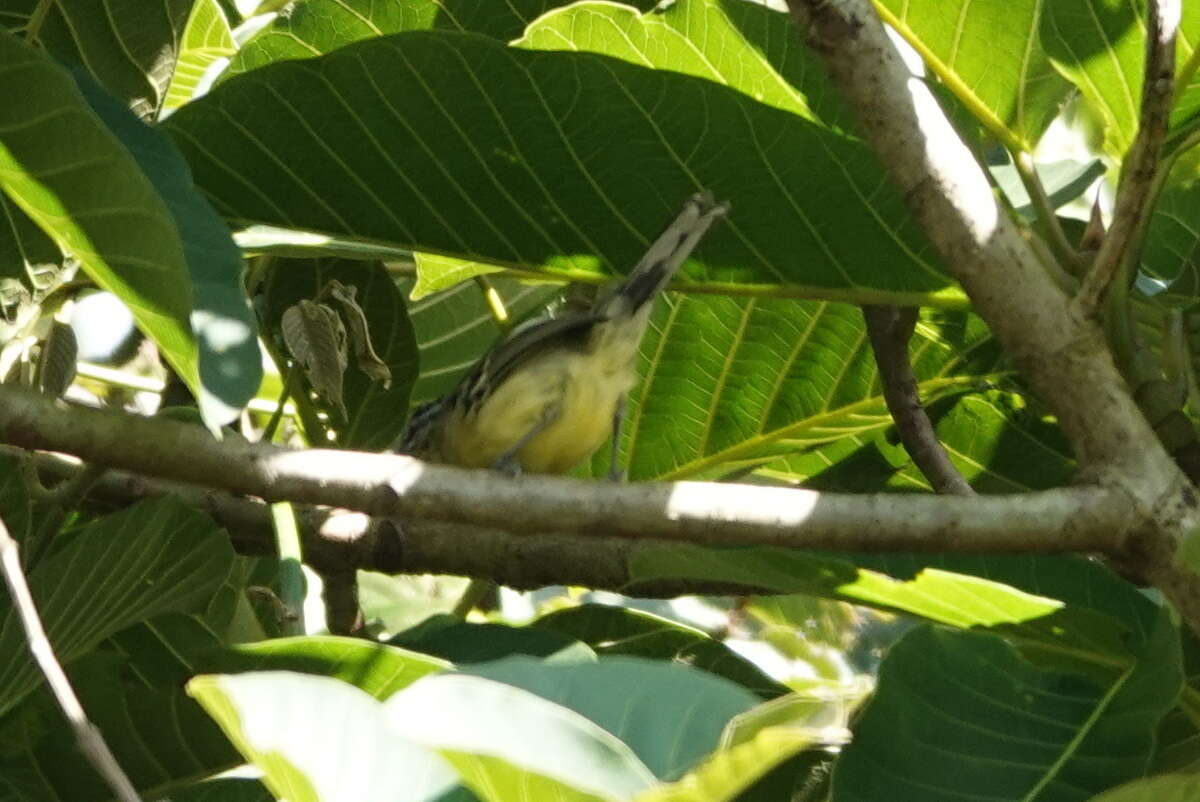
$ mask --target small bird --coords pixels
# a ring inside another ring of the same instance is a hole
[[[656,298],[714,222],[728,211],[728,203],[716,203],[711,193],[703,192],[690,197],[679,214],[651,246],[626,278],[587,310],[531,320],[515,328],[488,351],[447,395],[416,408],[395,450],[431,461],[472,468],[492,468],[511,473],[565,473],[592,455],[618,427],[626,395],[636,381],[636,355]]]

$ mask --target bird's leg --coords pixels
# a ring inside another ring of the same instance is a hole
[[[518,476],[523,472],[519,459],[519,454],[532,439],[541,433],[559,418],[561,411],[561,404],[555,403],[545,407],[540,418],[531,429],[519,438],[516,443],[498,457],[491,468],[512,477]]]
[[[622,432],[622,427],[626,411],[626,395],[622,393],[618,400],[613,412],[610,463],[608,477],[610,481],[623,482],[626,478],[626,471],[621,468],[619,459],[620,443]]]

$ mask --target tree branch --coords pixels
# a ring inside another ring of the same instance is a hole
[[[1093,264],[1075,300],[1085,315],[1096,315],[1101,299],[1128,259],[1137,255],[1129,250],[1135,248],[1145,219],[1149,217],[1151,197],[1174,96],[1175,60],[1176,41],[1181,11],[1179,0],[1149,0],[1147,11],[1147,38],[1139,124],[1137,133],[1124,161],[1111,224]]]
[[[863,306],[862,310],[875,360],[878,368],[885,401],[895,423],[902,443],[917,467],[938,494],[972,495],[974,491],[950,460],[939,440],[921,401],[910,361],[908,346],[919,313],[916,307],[876,306]]]
[[[491,471],[473,471],[423,463],[408,456],[316,449],[294,450],[232,438],[216,442],[204,428],[180,422],[131,416],[119,412],[74,406],[17,388],[0,386],[0,441],[25,448],[64,452],[109,467],[281,501],[337,507],[406,521],[423,518],[497,528],[516,534],[560,532],[674,540],[713,545],[754,545],[862,551],[933,551],[996,552],[1121,551],[1125,535],[1138,520],[1124,494],[1097,487],[1064,488],[1029,494],[967,498],[895,494],[851,495],[772,487],[694,482],[618,484],[536,476],[510,478]]]
[[[869,0],[787,0],[788,6],[813,51],[823,60],[834,85],[857,113],[860,130],[899,189],[911,213],[1020,371],[1055,414],[1080,464],[1082,476],[1123,491],[1141,519],[1138,536],[1148,571],[1196,631],[1200,631],[1200,578],[1172,557],[1188,531],[1200,521],[1200,503],[1194,488],[1169,457],[1134,402],[1108,350],[1103,331],[1056,284],[993,194],[982,168],[955,131],[928,87],[907,70]]]
[[[0,519],[0,565],[14,606],[18,612],[32,654],[39,666],[52,693],[74,733],[81,751],[121,802],[139,802],[140,798],[135,788],[116,760],[97,727],[89,720],[54,653],[39,616],[33,599],[21,568],[17,542],[12,538],[4,522]]]

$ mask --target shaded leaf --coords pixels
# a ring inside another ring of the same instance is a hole
[[[693,261],[690,279],[721,283],[791,283],[827,289],[881,290],[880,299],[898,293],[932,302],[951,302],[946,277],[923,257],[926,247],[906,220],[901,205],[864,144],[806,116],[791,87],[776,92],[788,111],[757,103],[743,94],[701,78],[641,67],[593,54],[519,51],[479,36],[416,31],[358,42],[313,59],[280,63],[231,79],[165,122],[193,162],[199,181],[226,214],[237,219],[379,241],[406,248],[501,264],[547,266],[568,275],[631,266],[682,198],[703,186],[732,202],[735,213]],[[693,47],[681,35],[663,28],[672,52]],[[777,154],[821,151],[827,158],[800,162]],[[711,47],[744,48],[732,29]],[[729,149],[728,142],[770,142],[770,147]],[[779,37],[791,39],[788,19],[776,14]],[[626,143],[619,152],[598,145],[616,140]],[[246,187],[275,186],[270,197]],[[767,189],[755,176],[778,176]],[[825,187],[819,198],[806,190],[815,184]],[[652,119],[644,110],[663,97]],[[837,223],[854,215],[854,228]],[[782,208],[795,225],[779,220]]]
[[[790,689],[766,675],[758,667],[723,644],[697,629],[647,613],[622,607],[594,604],[586,604],[546,614],[531,623],[530,627],[563,634],[591,646],[601,655],[625,655],[660,659],[692,666],[740,684],[760,696],[770,698],[788,693]]]
[[[186,373],[181,374],[196,394],[202,415],[210,428],[232,421],[259,388],[263,376],[255,321],[242,285],[243,262],[228,227],[194,185],[188,165],[169,138],[135,118],[118,103],[79,74],[80,88],[98,115],[134,157],[167,206],[182,241],[188,276],[165,280],[190,281],[192,301],[190,328],[199,349],[199,380]],[[146,331],[162,347],[153,329]],[[128,304],[127,295],[119,296]]]
[[[625,742],[659,779],[674,780],[719,745],[722,730],[734,716],[754,706],[760,699],[734,683],[695,669],[632,657],[607,657],[595,663],[549,664],[526,657],[513,657],[491,663],[461,667],[460,673],[478,676],[526,690],[581,714]],[[613,699],[622,699],[621,705],[614,705]]]
[[[159,108],[175,63],[180,38],[194,0],[166,0],[160,3],[130,3],[125,0],[109,0],[99,6],[92,0],[3,0],[0,4],[0,22],[32,43],[44,48],[60,62],[84,68],[110,92],[118,97],[144,119],[152,119]],[[38,20],[36,32],[30,29],[36,9],[45,15]]]
[[[389,638],[390,644],[442,658],[457,664],[486,662],[517,654],[538,657],[551,662],[595,661],[597,655],[586,644],[566,635],[554,631],[529,627],[517,627],[494,623],[466,623],[456,616],[445,614],[432,617],[412,628]]]
[[[17,100],[0,106],[0,188],[66,252],[77,257],[86,273],[102,287],[115,293],[129,306],[142,329],[151,335],[178,372],[194,384],[198,381],[197,350],[189,325],[192,298],[182,244],[169,208],[131,155],[94,113],[67,72],[12,36],[0,31],[0,94]]]
[[[885,800],[913,797],[929,800],[947,800],[973,796],[1012,799],[1085,800],[1117,783],[1142,775],[1153,749],[1155,727],[1179,691],[1178,633],[1163,610],[1153,635],[1140,659],[1103,687],[1070,672],[1047,670],[1024,661],[997,636],[979,633],[940,631],[930,627],[916,628],[894,647],[882,667],[878,689],[854,729],[854,739],[839,759],[833,778],[833,800]]]
[[[30,588],[58,658],[65,663],[87,652],[104,638],[136,622],[165,612],[201,610],[228,574],[233,556],[226,536],[207,517],[166,497],[142,502],[83,527],[39,563],[29,575]],[[0,603],[4,618],[0,635],[0,713],[9,710],[41,682],[41,674],[29,656],[15,612],[6,596]]]

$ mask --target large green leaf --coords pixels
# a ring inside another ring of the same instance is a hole
[[[741,466],[762,464],[822,443],[879,431],[891,425],[860,309],[839,303],[681,295],[671,295],[658,307],[641,345],[639,372],[642,380],[630,395],[619,457],[631,479],[707,478],[724,475]],[[963,313],[930,312],[920,324],[910,348],[921,395],[926,402],[988,383],[999,376],[998,348],[980,319]],[[605,476],[608,470],[608,449],[601,449],[590,466],[591,476]]]
[[[520,800],[560,799],[564,802],[601,802],[626,799],[654,784],[656,778],[625,743],[588,718],[515,686],[477,676],[446,674],[424,678],[383,705],[394,732],[443,756],[460,774],[464,782],[485,802],[513,802]]]
[[[686,273],[712,287],[787,283],[804,292],[961,303],[961,295],[925,257],[926,248],[865,145],[813,116],[787,85],[768,74],[781,109],[702,77],[656,70],[593,54],[516,50],[479,36],[436,32],[410,32],[358,42],[315,59],[279,63],[231,79],[165,122],[192,161],[198,180],[224,213],[241,223],[269,223],[500,264],[544,266],[564,276],[595,276],[599,268],[624,269],[635,261],[684,197],[702,186],[733,202],[734,214],[707,241]],[[711,46],[743,49],[745,62],[761,64],[761,58],[729,28]],[[649,26],[668,52],[694,47],[672,28]],[[792,35],[786,19],[777,15],[775,33],[784,41]],[[790,72],[800,72],[806,57],[793,48]],[[821,159],[794,159],[795,153],[822,153]],[[822,81],[808,104],[827,91]]]
[[[549,664],[530,658],[518,657],[461,668],[461,673],[472,674],[529,691],[586,717],[628,744],[647,767],[660,779],[673,781],[718,746],[723,729],[733,717],[755,706],[760,700],[749,691],[724,679],[688,667],[631,657],[607,657],[595,663]]]
[[[336,679],[277,671],[230,675],[203,675],[188,683],[188,691],[208,710],[245,757],[264,771],[264,781],[278,797],[294,802],[358,802],[377,799],[384,788],[387,802],[435,802],[457,786],[457,774],[435,753],[397,736],[387,722],[382,704],[357,688]]]
[[[174,66],[180,37],[194,0],[166,0],[156,3],[131,3],[121,0],[0,0],[0,24],[46,50],[61,62],[85,68],[111,92],[122,99],[143,119],[152,119],[159,108]]]
[[[136,161],[91,110],[69,73],[5,32],[0,34],[0,94],[16,100],[0,106],[0,188],[66,252],[75,256],[95,283],[117,294],[129,306],[142,329],[150,334],[181,375],[194,383],[198,377],[196,344],[189,329],[192,300],[183,248],[172,214]]]
[[[893,26],[921,55],[928,67],[996,137],[1030,151],[1058,111],[1058,106],[1070,87],[1053,69],[1043,49],[1038,32],[1043,0],[878,0],[877,5],[884,20]]]
[[[1164,609],[1140,659],[1102,686],[1076,674],[1042,668],[1025,661],[997,636],[981,633],[944,631],[925,626],[912,631],[892,649],[881,670],[878,690],[854,729],[854,739],[836,764],[832,800],[960,800],[964,798],[1031,799],[1050,801],[1085,800],[1115,784],[1142,775],[1151,757],[1157,723],[1176,698],[1180,683],[1178,633]]]
[[[30,571],[29,583],[52,645],[63,663],[79,657],[106,637],[134,623],[170,611],[188,612],[203,608],[228,574],[233,556],[226,536],[206,517],[168,497],[140,503],[82,528]],[[9,710],[41,682],[41,675],[29,654],[14,611],[6,597],[3,601],[4,622],[0,630],[0,713]]]
[[[353,359],[343,378],[344,401],[348,416],[343,427],[337,417],[332,420],[339,447],[379,451],[388,447],[403,428],[418,367],[417,344],[402,295],[385,268],[380,263],[343,260],[303,260],[281,259],[272,262],[265,279],[265,321],[268,331],[278,331],[281,317],[286,309],[302,299],[314,299],[333,279],[356,289],[356,300],[363,310],[374,350],[392,372],[388,388],[359,369]]]
[[[231,421],[258,390],[262,380],[262,359],[258,345],[256,325],[242,286],[243,260],[228,228],[194,186],[187,163],[169,138],[140,121],[83,74],[76,75],[83,94],[101,119],[131,153],[168,208],[181,239],[187,271],[186,279],[159,277],[158,281],[190,280],[192,300],[190,327],[199,350],[199,386],[190,380],[206,422],[213,427]],[[157,341],[156,331],[147,331]],[[134,290],[148,291],[139,285]]]
[[[1001,390],[958,395],[928,408],[938,437],[953,463],[978,492],[1020,492],[1061,486],[1070,482],[1076,468],[1065,437],[1055,423],[1031,410],[1022,397]],[[800,482],[812,489],[841,492],[927,491],[932,487],[901,446],[888,442],[883,436],[867,434],[850,437],[772,462],[755,472],[759,475],[791,482]]]

